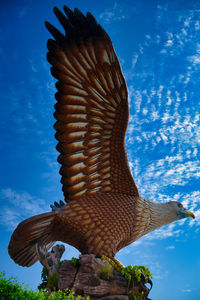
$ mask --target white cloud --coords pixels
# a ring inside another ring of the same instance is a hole
[[[194,55],[190,56],[187,57],[188,61],[194,68],[198,67],[199,69],[199,66],[198,66],[200,63],[200,44],[198,43],[197,42],[196,49],[196,53]],[[192,69],[191,67],[190,70]]]
[[[167,247],[166,246],[166,250],[174,250],[175,248],[176,247],[172,245]]]
[[[176,76],[168,81],[167,88],[165,88],[166,84],[160,78],[157,84],[145,85],[145,90],[138,88],[137,84],[138,80],[131,82],[129,87],[130,93],[130,121],[127,134],[128,155],[132,172],[138,186],[141,195],[155,201],[167,201],[174,200],[181,201],[185,207],[195,213],[196,219],[187,221],[191,227],[200,225],[200,194],[189,186],[197,182],[198,187],[200,175],[200,168],[198,156],[198,150],[200,142],[200,127],[198,110],[195,106],[198,108],[198,99],[191,105],[192,96],[185,82],[179,92],[176,87]],[[163,239],[174,236],[178,237],[184,232],[181,226],[185,225],[185,220],[183,220],[157,230],[144,237],[149,240],[159,239]],[[190,73],[191,81],[195,73]],[[160,157],[157,154],[161,148]],[[188,186],[187,191],[181,191]],[[143,57],[147,65],[147,58]],[[148,50],[144,48],[144,53]],[[166,191],[174,189],[168,193]]]
[[[137,62],[138,58],[138,54],[136,52],[133,56],[132,61],[132,68],[134,69],[135,66]]]
[[[176,229],[176,224],[174,223],[172,223],[168,225],[157,229],[150,233],[144,236],[144,239],[149,240],[162,240],[171,237],[178,237],[185,232],[181,229]]]
[[[132,256],[132,264],[135,265],[144,265],[149,268],[150,271],[153,275],[153,280],[157,279],[159,280],[164,278],[168,275],[168,271],[164,270],[162,265],[159,261],[159,257],[157,253],[151,251],[152,247],[156,246],[155,242],[145,239],[145,237],[143,237],[126,247],[121,250],[117,253],[117,257],[121,262],[127,255],[128,254],[131,258]]]
[[[8,228],[9,230],[13,230],[18,224],[20,222],[24,219],[32,216],[38,214],[46,212],[50,210],[47,203],[42,199],[37,198],[33,196],[26,192],[17,192],[9,188],[4,189],[0,190],[1,204],[0,220],[1,224]]]
[[[110,9],[106,8],[99,16],[99,19],[105,23],[110,23],[115,21],[119,21],[123,20],[127,18],[127,14],[125,10],[124,6],[115,2],[112,8]]]
[[[200,24],[199,20],[196,20],[195,25],[195,29],[196,31],[200,30]]]
[[[190,289],[181,289],[181,291],[187,293],[191,293],[193,291]]]

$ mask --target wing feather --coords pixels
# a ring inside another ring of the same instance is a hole
[[[128,109],[127,90],[124,78],[110,39],[106,33],[89,12],[85,17],[77,8],[73,11],[65,6],[64,10],[67,18],[55,7],[54,11],[58,19],[65,30],[65,36],[50,24],[46,23],[48,29],[53,36],[55,40],[49,40],[47,44],[48,50],[47,59],[52,64],[51,73],[58,81],[56,85],[58,91],[55,96],[57,101],[54,115],[57,121],[54,126],[56,130],[57,149],[60,153],[57,161],[62,165],[60,171],[64,194],[67,201],[73,200],[88,194],[110,192],[139,196],[138,190],[132,177],[128,164],[125,147],[125,136],[128,120]]]

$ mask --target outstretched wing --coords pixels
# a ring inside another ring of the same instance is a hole
[[[68,202],[88,194],[100,192],[120,193],[138,196],[138,191],[131,174],[128,164],[125,147],[125,136],[128,120],[128,111],[127,90],[124,78],[110,38],[89,12],[85,17],[78,9],[71,10],[65,6],[66,17],[55,7],[54,12],[65,30],[65,36],[46,21],[47,28],[55,39],[48,40],[48,50],[47,59],[52,65],[51,71],[53,76],[58,79],[56,86],[58,90],[55,96],[57,100],[55,107],[56,111],[54,115],[57,121],[55,125],[56,137],[58,141],[57,150],[61,153],[57,161],[62,165],[60,170],[65,198]]]

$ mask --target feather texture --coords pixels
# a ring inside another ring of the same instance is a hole
[[[53,231],[51,225],[54,218],[54,213],[43,213],[45,214],[38,215],[25,220],[19,224],[13,233],[9,245],[8,250],[9,254],[14,261],[18,264],[22,266],[30,266],[35,263],[38,259],[36,252],[36,247],[35,245],[38,240],[42,241],[46,246],[47,249],[51,248],[55,242],[53,238]]]
[[[91,14],[85,16],[76,9],[72,12],[69,8],[63,7],[68,19],[56,7],[54,11],[65,31],[65,38],[47,22],[47,27],[55,40],[48,40],[48,60],[52,65],[51,71],[53,76],[58,79],[56,86],[58,90],[56,96],[57,102],[55,106],[56,111],[54,115],[57,121],[55,125],[56,137],[58,141],[57,150],[61,153],[57,161],[62,165],[60,170],[65,198],[68,202],[88,194],[109,192],[116,193],[123,193],[135,196],[140,196],[129,169],[125,148],[125,135],[128,119],[128,111],[127,90],[120,66],[110,39]]]
[[[31,266],[37,259],[36,246],[39,241],[48,248],[57,240],[67,243],[75,247],[83,254],[102,254],[112,258],[122,248],[128,245],[149,232],[163,225],[173,222],[181,217],[194,216],[191,212],[188,212],[174,201],[166,203],[155,203],[139,196],[138,190],[132,177],[128,164],[125,147],[125,136],[128,120],[128,105],[126,84],[116,55],[110,39],[106,33],[89,12],[85,17],[77,8],[73,12],[65,5],[64,10],[66,16],[55,7],[54,11],[65,31],[64,35],[50,24],[45,24],[55,40],[50,39],[47,44],[48,50],[47,59],[52,64],[51,73],[58,80],[56,86],[58,91],[55,96],[57,101],[54,115],[57,121],[55,125],[56,132],[55,136],[58,141],[57,149],[60,153],[57,161],[61,164],[60,173],[62,177],[63,190],[67,204],[61,201],[51,206],[52,212],[32,217],[20,223],[12,235],[9,246],[9,253],[15,262],[23,266]]]

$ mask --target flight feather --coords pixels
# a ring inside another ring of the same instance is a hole
[[[47,59],[52,65],[51,71],[53,76],[58,79],[56,86],[58,90],[56,97],[57,102],[55,106],[56,111],[54,115],[57,121],[55,125],[56,135],[58,142],[57,149],[60,153],[58,161],[61,165],[60,173],[62,177],[63,191],[67,202],[88,194],[109,192],[140,196],[131,174],[128,163],[125,147],[125,136],[128,120],[128,101],[126,84],[110,38],[89,12],[85,17],[77,8],[73,12],[69,8],[63,7],[67,17],[55,7],[54,11],[65,31],[65,36],[47,22],[46,25],[55,40],[48,40],[48,50]]]

